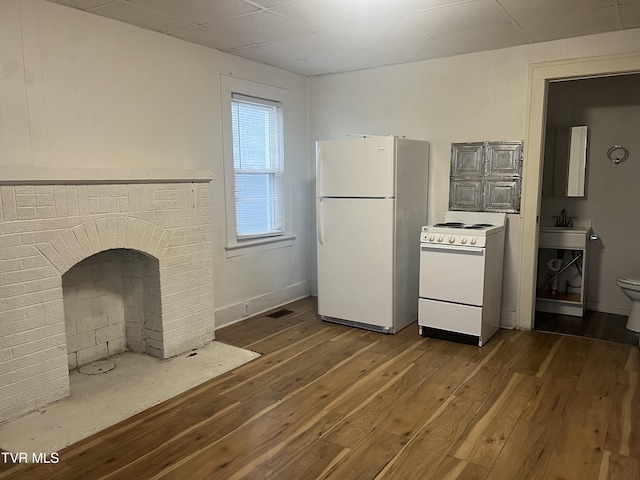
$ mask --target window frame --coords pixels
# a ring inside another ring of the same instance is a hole
[[[291,225],[291,216],[292,212],[289,175],[285,155],[285,128],[287,92],[285,89],[248,81],[225,75],[221,75],[221,103],[223,146],[224,187],[225,191],[226,239],[225,249],[228,257],[238,256],[250,251],[290,246],[295,238]],[[254,98],[258,100],[279,104],[280,112],[280,145],[282,185],[282,203],[281,208],[282,222],[282,233],[267,233],[263,235],[237,236],[235,193],[236,195],[233,143],[232,110],[232,100],[234,94],[238,96]]]

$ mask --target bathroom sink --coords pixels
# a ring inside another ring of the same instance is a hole
[[[573,227],[558,227],[552,226],[550,227],[540,227],[539,232],[539,248],[546,248],[573,249],[586,249],[587,239],[590,229],[581,226]]]
[[[540,227],[540,232],[551,232],[551,233],[555,232],[559,232],[580,233],[585,234],[589,233],[589,228],[581,226],[570,226],[572,227],[564,226],[549,226],[547,227]]]

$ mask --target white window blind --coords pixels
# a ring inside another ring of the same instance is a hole
[[[232,112],[233,156],[235,187],[236,234],[239,239],[283,234],[283,194],[281,140],[281,103],[235,94],[233,94],[231,104]]]

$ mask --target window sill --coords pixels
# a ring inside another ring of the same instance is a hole
[[[251,252],[292,246],[297,235],[283,235],[279,236],[267,237],[234,243],[230,243],[225,245],[226,254],[227,258],[239,256]]]

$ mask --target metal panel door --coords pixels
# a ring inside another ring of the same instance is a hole
[[[318,310],[320,315],[382,327],[393,327],[393,199],[346,199],[322,198],[317,201],[318,235]]]
[[[394,197],[395,171],[395,137],[373,137],[367,138],[317,142],[316,149],[316,197],[368,197],[385,198]]]

